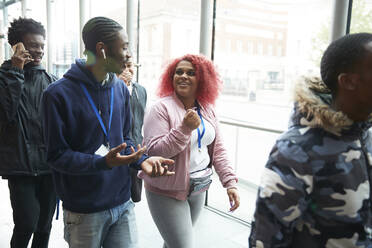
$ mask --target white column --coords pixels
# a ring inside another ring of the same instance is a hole
[[[347,20],[348,12],[349,0],[334,0],[333,16],[331,30],[330,42],[331,42],[345,35],[346,33]]]
[[[21,2],[22,16],[22,17],[26,18],[24,17],[27,17],[27,5],[28,1],[26,0],[22,0]]]
[[[5,0],[3,0],[3,29],[7,34],[8,17],[8,10],[6,5],[5,7]],[[8,44],[6,39],[4,39],[4,57],[6,60],[10,58],[10,53]]]
[[[127,4],[126,23],[126,31],[128,35],[129,43],[129,48],[132,53],[132,56],[134,56],[133,52],[134,52],[135,43],[136,39],[135,30],[136,19],[135,4],[135,0],[127,0]]]
[[[213,4],[213,0],[201,0],[201,8],[200,29],[200,42],[199,51],[202,55],[203,54],[209,58],[211,57],[211,34],[213,17],[212,14]]]
[[[88,19],[87,14],[88,7],[87,2],[87,0],[79,0],[79,11],[80,31],[79,35],[80,39],[79,38],[80,48],[80,52],[79,50],[80,57],[84,57],[84,48],[85,50],[84,44],[82,38],[82,30],[84,26]],[[101,4],[105,4],[104,2]]]
[[[46,37],[47,43],[47,71],[50,73],[52,73],[52,37],[51,33],[52,27],[52,21],[51,4],[51,0],[46,0],[46,6],[47,24],[47,33]]]

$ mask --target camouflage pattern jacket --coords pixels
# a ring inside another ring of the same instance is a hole
[[[334,111],[330,106],[331,98],[330,92],[318,78],[305,78],[296,86],[295,95],[295,111],[288,131],[281,135],[272,150],[264,171],[257,198],[255,215],[249,240],[250,247],[264,248],[273,247],[299,247],[303,248],[332,247],[372,247],[371,232],[372,213],[371,206],[372,152],[372,138],[369,130],[370,122],[356,123],[351,120],[343,113]]]

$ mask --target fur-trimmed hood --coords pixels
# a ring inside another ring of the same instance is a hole
[[[340,111],[336,111],[331,108],[332,97],[331,92],[319,77],[302,77],[295,86],[294,98],[295,104],[295,112],[292,118],[292,124],[306,126],[313,128],[322,128],[327,131],[336,135],[339,136],[346,131],[351,129],[355,131],[359,130],[364,129],[370,126],[370,122],[358,123],[354,123],[347,115]]]

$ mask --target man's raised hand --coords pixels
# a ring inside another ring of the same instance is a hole
[[[137,146],[137,150],[136,152],[132,146],[131,149],[132,153],[129,155],[121,155],[120,152],[126,148],[127,144],[126,143],[122,143],[122,144],[110,150],[105,157],[106,161],[106,164],[111,168],[118,166],[124,165],[128,165],[140,159],[145,152],[146,151],[146,147],[142,147],[139,145]]]
[[[30,54],[25,48],[22,42],[19,42],[13,46],[14,52],[13,56],[11,58],[11,62],[13,67],[16,67],[22,70],[23,70],[24,65],[32,61],[33,61],[32,57]]]

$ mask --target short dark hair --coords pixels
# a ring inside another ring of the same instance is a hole
[[[8,43],[12,46],[18,43],[18,42],[22,42],[22,38],[27,34],[35,34],[42,35],[45,40],[46,33],[45,35],[45,30],[42,24],[30,18],[25,18],[19,17],[18,19],[14,19],[10,24],[10,26],[8,30]]]
[[[84,26],[82,32],[82,36],[84,44],[86,49],[94,53],[95,55],[96,45],[98,42],[109,43],[114,40],[115,40],[117,32],[122,30],[124,28],[120,24],[113,20],[105,17],[94,17],[87,22]]]
[[[332,42],[325,51],[321,60],[321,68],[320,68],[322,80],[327,86],[333,94],[337,92],[338,78],[339,74],[354,71],[356,66],[362,61],[366,54],[366,50],[365,45],[372,41],[372,34],[368,33],[358,33],[346,35]]]

